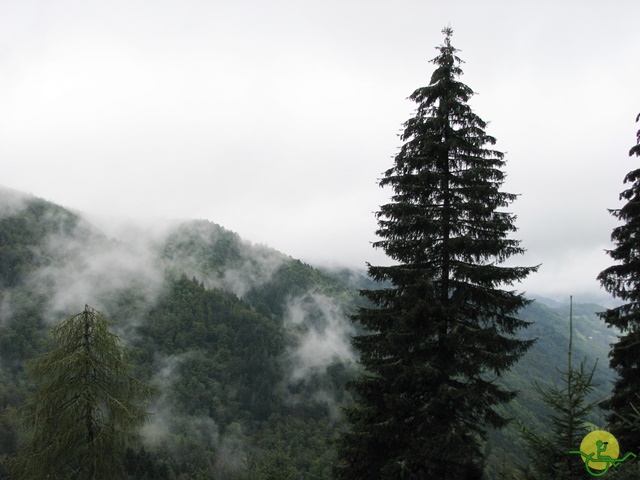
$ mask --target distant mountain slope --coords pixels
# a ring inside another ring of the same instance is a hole
[[[533,323],[526,331],[526,336],[538,339],[531,351],[526,354],[519,364],[513,371],[526,374],[529,380],[538,382],[544,385],[557,376],[557,369],[566,370],[569,338],[569,305],[552,308],[538,302],[534,303],[520,313],[520,317]],[[606,383],[612,379],[611,372],[607,369],[609,345],[617,340],[615,332],[607,328],[596,313],[604,311],[603,307],[592,304],[573,304],[573,362],[578,363],[585,358],[592,366],[597,359],[599,366],[595,379],[607,389]]]
[[[0,254],[0,405],[4,409],[21,404],[28,386],[23,363],[45,350],[49,326],[81,310],[86,302],[114,321],[114,329],[136,350],[135,367],[139,376],[158,386],[161,393],[152,406],[155,414],[143,431],[143,444],[152,455],[151,464],[177,474],[207,471],[222,479],[261,469],[261,461],[287,448],[287,461],[300,475],[327,478],[333,452],[327,441],[338,426],[339,406],[348,399],[343,386],[355,366],[348,335],[352,328],[346,316],[358,302],[358,294],[338,278],[264,246],[249,244],[236,234],[208,221],[187,221],[168,225],[147,236],[141,231],[132,242],[110,238],[75,213],[41,199],[0,189]],[[0,438],[14,439],[0,444],[0,460],[16,449],[16,433],[11,423],[0,422]],[[138,476],[148,454],[135,447],[128,454],[128,465]]]
[[[566,372],[568,367],[569,321],[569,304],[553,308],[536,301],[519,313],[520,317],[533,323],[522,335],[527,338],[537,338],[536,343],[500,381],[510,389],[519,391],[519,396],[504,409],[507,414],[541,434],[551,427],[548,415],[552,412],[542,401],[534,387],[537,383],[543,390],[554,385],[562,386],[562,372]],[[610,394],[614,373],[609,367],[608,353],[610,344],[617,340],[614,332],[607,328],[596,314],[605,308],[592,304],[573,304],[573,334],[572,367],[577,369],[584,360],[588,371],[596,365],[594,380],[597,386],[590,400],[604,399]],[[492,432],[486,453],[491,468],[490,475],[497,476],[499,466],[505,463],[524,466],[528,463],[525,446],[519,436],[517,424],[512,424],[501,432]],[[603,410],[596,409],[589,421],[603,428],[605,423]]]
[[[328,479],[334,451],[328,441],[341,426],[340,407],[350,401],[350,394],[343,386],[357,371],[357,362],[349,342],[356,329],[347,316],[362,302],[355,289],[378,286],[359,271],[342,270],[334,273],[317,269],[265,246],[251,244],[225,228],[205,220],[177,222],[119,238],[111,238],[76,213],[37,198],[0,187],[0,410],[20,405],[28,388],[23,363],[44,351],[49,326],[91,304],[115,322],[114,329],[135,351],[134,362],[137,375],[159,387],[160,393],[151,406],[155,414],[142,431],[143,441],[127,453],[127,468],[132,478],[169,478],[180,473],[209,472],[217,479],[259,478],[271,462],[287,466],[303,479]],[[501,381],[521,394],[505,411],[537,430],[548,428],[547,412],[532,385],[536,382],[544,387],[560,380],[557,369],[565,370],[568,339],[568,307],[551,308],[537,301],[520,313],[522,318],[534,323],[522,335],[539,341]],[[608,368],[607,352],[616,335],[597,318],[598,305],[574,305],[574,366],[587,357],[589,367],[599,358],[595,379],[601,384],[597,395],[608,395],[612,373]],[[492,433],[486,451],[489,473],[505,460],[515,464],[526,464],[526,455],[514,428]],[[0,414],[0,480],[3,457],[16,450],[17,434],[12,423]],[[594,423],[602,424],[602,416],[595,416]]]
[[[53,243],[107,240],[104,236],[77,215],[52,203],[8,189],[0,188],[0,286],[13,286],[31,269],[44,267],[56,260],[60,260],[51,249]]]

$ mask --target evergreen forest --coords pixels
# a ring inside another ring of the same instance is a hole
[[[508,209],[518,195],[502,191],[506,162],[485,122],[468,104],[475,92],[462,81],[462,61],[452,43],[452,30],[446,27],[429,83],[410,94],[416,110],[403,126],[401,149],[378,183],[392,191],[389,202],[378,210],[375,247],[384,251],[393,262],[359,271],[311,266],[265,245],[252,243],[208,220],[162,221],[152,226],[130,225],[108,234],[83,214],[10,188],[0,187],[0,479],[295,480],[363,480],[589,478],[593,470],[619,479],[638,478],[638,461],[605,463],[582,461],[579,442],[588,432],[611,430],[620,442],[620,453],[640,454],[639,288],[638,281],[640,170],[625,177],[624,206],[610,212],[623,224],[612,232],[611,266],[597,278],[618,302],[614,308],[568,301],[560,304],[519,291],[519,283],[538,270],[538,265],[521,266],[516,217]],[[629,156],[640,156],[640,131]],[[598,456],[614,443],[598,440]]]
[[[137,231],[137,244],[107,237],[80,216],[58,205],[8,189],[0,190],[0,284],[2,288],[0,310],[0,448],[1,478],[10,479],[7,463],[17,452],[23,435],[15,418],[35,385],[24,364],[48,351],[51,328],[89,304],[110,320],[112,330],[131,351],[130,361],[136,378],[157,390],[146,403],[150,416],[127,446],[122,460],[127,479],[330,479],[336,459],[335,437],[345,428],[342,408],[352,403],[352,394],[345,384],[356,376],[358,365],[348,338],[358,333],[348,316],[366,303],[356,291],[377,287],[363,272],[320,270],[262,245],[251,245],[232,232],[208,221],[188,221],[168,227],[161,236]],[[522,310],[521,319],[532,322],[525,339],[539,339],[524,357],[501,380],[506,388],[520,391],[516,399],[504,407],[504,412],[543,434],[549,427],[549,412],[533,386],[548,387],[561,381],[558,370],[565,366],[568,335],[568,306],[550,307],[538,300]],[[602,306],[574,305],[574,356],[593,365],[599,358],[593,399],[609,396],[613,375],[606,362],[609,346],[616,338],[597,318]],[[515,423],[500,431],[491,431],[483,447],[488,478],[498,478],[505,472],[517,473],[528,464],[527,448]],[[604,415],[596,409],[590,421],[603,425]]]

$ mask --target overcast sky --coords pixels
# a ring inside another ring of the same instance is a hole
[[[595,275],[611,262],[603,252],[615,223],[605,209],[617,206],[624,175],[639,164],[627,154],[635,139],[635,115],[640,112],[639,1],[450,1],[368,0],[98,1],[0,0],[0,183],[93,215],[150,219],[207,218],[257,243],[263,243],[313,264],[341,264],[358,268],[386,261],[383,252],[371,249],[376,223],[373,214],[390,196],[376,184],[400,147],[399,131],[415,107],[406,97],[429,81],[443,26],[452,25],[454,43],[465,61],[463,81],[477,92],[471,104],[508,156],[506,191],[522,194],[510,209],[517,214],[518,236],[528,253],[514,262],[523,265],[544,264],[520,289],[557,298],[600,291]]]

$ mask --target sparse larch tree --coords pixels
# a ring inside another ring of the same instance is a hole
[[[622,208],[609,210],[611,214],[624,223],[613,230],[611,237],[615,248],[606,252],[617,263],[603,270],[597,277],[604,289],[625,303],[602,313],[601,316],[608,325],[619,329],[621,333],[610,351],[610,365],[618,375],[614,384],[613,395],[605,404],[612,412],[608,419],[611,431],[619,441],[622,451],[640,451],[640,430],[627,420],[636,413],[633,407],[640,406],[640,224],[640,169],[635,169],[626,175],[623,183],[631,185],[620,194],[620,200],[627,201]],[[630,156],[640,156],[640,129],[637,133],[637,144],[628,152]],[[639,114],[635,121],[640,120]]]
[[[153,393],[154,389],[130,376],[130,367],[126,360],[126,351],[115,334],[109,332],[109,323],[102,314],[86,305],[84,311],[65,320],[52,329],[53,347],[50,352],[29,363],[27,367],[37,383],[37,389],[21,413],[21,419],[27,433],[26,441],[19,452],[12,469],[17,479],[113,480],[124,477],[122,464],[127,443],[137,427],[142,426],[148,415],[141,403]]]
[[[369,332],[353,339],[363,367],[362,376],[353,383],[357,402],[345,412],[350,428],[339,440],[336,476],[343,480],[456,479],[483,478],[481,443],[487,429],[503,427],[508,421],[495,409],[517,395],[500,387],[494,380],[522,356],[534,341],[517,339],[515,333],[529,324],[515,316],[529,301],[510,288],[538,267],[503,266],[505,260],[524,251],[509,235],[516,230],[513,215],[504,210],[517,196],[502,192],[504,155],[490,148],[496,140],[485,133],[486,124],[467,104],[474,91],[459,81],[461,61],[451,43],[452,30],[447,28],[429,85],[416,90],[409,98],[417,103],[416,115],[404,124],[403,143],[392,168],[386,171],[379,185],[393,188],[392,199],[377,213],[380,240],[373,244],[397,263],[391,266],[369,266],[369,275],[376,280],[390,282],[388,288],[360,292],[374,304],[374,308],[361,308],[354,318]]]
[[[601,400],[588,402],[587,398],[597,386],[593,381],[597,360],[590,372],[585,369],[586,359],[581,362],[579,369],[573,368],[572,361],[573,328],[572,311],[573,302],[570,296],[568,359],[568,367],[566,371],[557,369],[561,376],[561,384],[544,389],[536,382],[535,387],[545,404],[554,411],[548,417],[551,423],[551,429],[541,435],[521,424],[521,434],[527,445],[532,468],[527,469],[525,478],[540,480],[570,480],[584,477],[584,462],[580,455],[566,453],[575,451],[585,435],[596,427],[588,422],[588,417]]]
[[[534,432],[523,426],[522,435],[528,447],[527,452],[530,458],[534,473],[526,475],[525,479],[546,480],[569,480],[585,478],[584,462],[580,455],[567,453],[573,450],[577,450],[580,443],[591,427],[586,420],[600,401],[588,401],[587,398],[597,385],[593,381],[596,364],[590,371],[585,368],[586,360],[580,364],[579,370],[572,368],[565,372],[561,371],[561,384],[545,389],[536,384],[536,389],[545,404],[554,411],[548,416],[552,427],[542,435]]]

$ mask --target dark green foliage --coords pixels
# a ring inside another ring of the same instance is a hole
[[[128,479],[143,480],[174,480],[175,474],[170,466],[164,461],[159,460],[152,455],[142,446],[137,450],[130,447],[126,451],[124,461],[124,468]]]
[[[45,328],[42,316],[42,309],[45,303],[45,299],[41,293],[35,292],[26,285],[24,288],[12,293],[10,299],[3,301],[3,306],[10,310],[11,314],[7,321],[0,325],[0,358],[4,365],[15,372],[22,368],[24,361],[41,353],[44,344],[45,334]]]
[[[141,347],[149,351],[149,357],[155,353],[176,354],[192,352],[178,367],[179,379],[174,388],[176,401],[182,406],[182,411],[190,415],[206,415],[224,425],[232,421],[265,419],[276,406],[272,392],[274,383],[281,381],[282,376],[279,357],[284,349],[282,333],[274,322],[255,312],[246,304],[229,292],[205,289],[198,281],[183,277],[171,284],[170,290],[149,313],[141,332],[146,340]],[[232,395],[235,401],[227,403]]]
[[[297,478],[312,480],[328,479],[332,478],[330,472],[331,466],[335,460],[335,453],[331,447],[330,441],[336,431],[335,425],[320,418],[316,420],[296,418],[295,416],[274,414],[256,435],[256,444],[259,449],[267,454],[266,462],[271,463],[268,457],[275,455],[279,451],[284,452],[298,473]],[[261,459],[259,463],[264,463]]]
[[[142,276],[123,276],[96,295],[103,311],[120,320],[116,330],[135,346],[130,357],[135,375],[161,387],[161,397],[151,405],[152,423],[160,420],[160,428],[145,436],[146,451],[154,463],[140,475],[154,476],[164,463],[178,477],[229,480],[243,471],[248,452],[258,459],[271,449],[257,446],[258,438],[274,413],[296,419],[300,434],[281,439],[293,453],[298,476],[328,471],[333,446],[322,442],[338,427],[329,414],[340,409],[337,403],[329,409],[325,397],[334,402],[346,401],[342,384],[351,372],[338,362],[308,380],[290,386],[286,370],[292,367],[287,352],[304,333],[304,325],[297,325],[292,335],[284,323],[288,302],[311,291],[331,296],[345,305],[353,304],[358,295],[335,278],[263,246],[254,247],[234,234],[208,221],[182,223],[164,239],[153,241],[146,252],[152,265],[142,265],[143,269],[165,273],[165,288],[151,293]],[[24,361],[36,357],[45,350],[46,317],[54,316],[48,303],[60,287],[51,272],[85,274],[81,264],[93,254],[109,253],[102,258],[119,259],[118,250],[127,251],[128,245],[107,239],[95,230],[87,229],[75,214],[40,200],[35,202],[43,206],[33,209],[21,200],[7,208],[0,197],[0,223],[6,227],[5,246],[11,250],[26,244],[32,254],[19,264],[13,285],[0,285],[0,465],[5,465],[7,456],[15,453],[17,439],[22,432],[12,420],[15,408],[23,404],[27,388]],[[107,263],[104,270],[92,272],[112,281]],[[244,300],[225,289],[240,286]],[[198,277],[189,281],[181,272]],[[230,457],[229,444],[236,445]],[[232,426],[242,423],[241,430]]]
[[[566,377],[561,372],[567,369],[567,346],[569,339],[567,324],[569,305],[552,308],[535,301],[520,312],[519,317],[532,323],[525,333],[530,338],[539,338],[534,345],[509,372],[505,373],[499,381],[506,389],[519,391],[518,397],[499,411],[514,419],[506,428],[489,432],[485,453],[487,464],[485,471],[487,478],[498,478],[503,470],[519,470],[527,466],[529,448],[522,437],[520,425],[543,437],[552,433],[553,426],[549,417],[558,414],[544,402],[534,385],[545,391],[556,389],[565,383]],[[593,364],[606,357],[615,335],[603,325],[596,312],[601,311],[602,307],[592,304],[573,304],[574,329],[573,340],[573,355],[577,358],[585,358],[587,362]],[[605,366],[595,370],[593,376],[593,392],[585,399],[588,404],[610,396],[613,372]],[[586,415],[586,421],[601,426],[605,425],[604,413],[597,407]]]
[[[158,240],[147,253],[156,271],[166,270],[164,287],[150,295],[142,277],[123,277],[124,283],[114,282],[111,290],[103,289],[98,297],[102,311],[119,320],[115,332],[137,348],[131,350],[132,375],[158,386],[161,393],[148,408],[153,413],[140,442],[133,443],[123,460],[129,480],[148,478],[236,480],[248,478],[250,466],[277,464],[281,445],[286,458],[282,466],[293,464],[298,480],[331,480],[331,466],[336,460],[336,447],[329,442],[343,426],[339,411],[351,399],[343,384],[353,377],[353,365],[338,361],[293,382],[288,376],[296,364],[290,353],[311,328],[323,327],[323,313],[313,301],[314,296],[330,297],[343,312],[353,311],[357,300],[365,307],[374,305],[366,298],[358,298],[355,288],[380,289],[393,287],[391,282],[376,282],[348,271],[338,272],[341,279],[261,246],[254,247],[211,222],[198,221],[181,224],[165,241],[173,247],[164,249],[164,240]],[[74,214],[45,202],[31,220],[11,220],[32,230],[44,226],[39,234],[16,231],[7,246],[27,242],[34,255],[19,266],[20,273],[12,287],[0,286],[0,479],[8,455],[14,454],[22,431],[15,425],[15,408],[23,404],[29,387],[23,363],[46,352],[47,320],[53,314],[47,306],[56,283],[30,283],[28,279],[41,277],[42,267],[53,265],[62,274],[74,254],[83,260],[108,248],[110,259],[126,244],[107,240],[96,231],[84,235],[84,227],[67,230],[50,218],[74,218]],[[507,390],[521,390],[518,400],[498,409],[502,416],[515,416],[537,431],[547,431],[546,414],[530,384],[533,379],[546,389],[557,374],[553,367],[563,365],[567,330],[561,326],[567,312],[548,308],[536,302],[519,312],[519,318],[536,323],[526,331],[526,338],[541,337],[531,350],[497,382]],[[506,430],[491,431],[485,450],[487,478],[500,478],[526,459],[526,448],[522,448],[513,422]],[[575,305],[576,329],[576,356],[603,357],[613,336],[591,313],[603,308],[587,304],[580,310]],[[305,323],[292,325],[286,320],[291,299],[305,309]],[[246,288],[229,292],[230,272],[246,282]],[[0,210],[7,216],[33,215],[34,209],[6,210],[0,199]],[[598,369],[595,380],[608,387],[608,369]],[[61,241],[73,249],[49,249]],[[109,264],[102,273],[109,280]],[[600,417],[590,420],[602,425]]]
[[[129,375],[130,368],[126,360],[126,353],[116,336],[109,332],[109,324],[102,314],[86,306],[84,311],[69,318],[53,328],[53,348],[49,353],[29,363],[29,371],[37,381],[37,390],[29,399],[21,414],[22,423],[27,429],[27,439],[14,464],[15,477],[19,479],[40,479],[47,478],[83,480],[124,478],[121,461],[125,446],[135,429],[144,423],[148,415],[139,402],[149,397],[153,390]]]
[[[589,431],[589,415],[599,402],[587,400],[588,396],[592,393],[596,386],[593,381],[596,365],[589,371],[585,371],[585,360],[578,369],[571,369],[562,373],[562,386],[554,385],[549,388],[543,388],[536,384],[536,389],[542,399],[554,412],[550,415],[551,428],[543,433],[537,433],[523,425],[522,434],[528,446],[528,453],[533,471],[533,479],[565,480],[583,477],[585,471],[583,459],[578,454],[568,454],[568,452],[578,450],[582,440]]]
[[[635,146],[634,146],[630,149],[629,154],[631,156],[633,155],[640,156],[640,131],[639,129],[636,133],[637,142]],[[640,114],[638,114],[636,118],[636,122],[640,121]]]
[[[249,459],[247,472],[243,479],[250,480],[295,480],[299,477],[290,453],[285,444],[281,443],[271,450],[265,451],[258,457],[252,457]]]
[[[235,233],[225,229],[220,226],[204,220],[185,222],[175,228],[165,241],[161,248],[161,257],[169,261],[177,272],[184,272],[187,268],[200,277],[206,277],[214,273],[222,273],[225,268],[239,265],[242,260],[240,237]]]
[[[310,291],[320,291],[335,297],[341,296],[348,307],[355,303],[350,291],[346,289],[344,284],[331,274],[324,274],[318,270],[298,260],[291,259],[282,263],[276,270],[268,282],[256,286],[249,290],[244,298],[261,313],[271,316],[282,317],[286,314],[287,301],[296,296],[301,296]]]
[[[326,472],[333,457],[327,440],[337,426],[327,418],[327,410],[312,399],[315,385],[300,386],[308,403],[288,404],[288,391],[284,386],[284,331],[275,322],[252,310],[250,306],[229,292],[205,289],[197,279],[190,280],[184,276],[171,282],[155,307],[151,309],[139,332],[144,340],[140,345],[147,353],[149,359],[163,355],[180,358],[173,367],[173,384],[164,388],[165,402],[171,405],[171,417],[166,421],[172,434],[154,448],[155,453],[167,460],[176,474],[193,472],[198,469],[215,473],[215,478],[232,478],[232,473],[241,470],[243,458],[255,447],[259,451],[252,456],[251,468],[265,477],[279,456],[273,442],[284,445],[289,451],[299,478],[306,478],[306,472]],[[193,429],[194,424],[205,424],[210,436],[219,437],[218,441],[206,444]],[[337,365],[327,374],[329,378],[343,379],[344,369]],[[339,389],[337,398],[342,391],[342,381],[324,381],[321,386]],[[237,451],[229,458],[229,443],[238,445]],[[247,434],[240,432],[237,422],[242,422]],[[214,453],[221,448],[227,452],[218,456]]]
[[[43,292],[37,290],[28,280],[31,273],[60,259],[54,258],[46,252],[45,246],[54,238],[63,242],[91,236],[88,226],[76,215],[57,205],[4,188],[0,186],[0,359],[5,367],[8,366],[15,371],[21,367],[25,359],[31,358],[41,352],[44,327],[42,318],[46,296]]]
[[[62,239],[86,239],[93,235],[89,226],[76,215],[61,207],[37,198],[28,196],[0,187],[0,204],[4,199],[4,204],[0,205],[0,287],[13,287],[30,272],[51,262],[51,257],[39,255],[40,251],[34,247],[43,246],[53,235]],[[6,213],[1,207],[6,207]]]
[[[627,201],[622,208],[610,210],[611,214],[624,224],[614,228],[611,238],[616,248],[606,251],[616,263],[601,272],[597,277],[601,284],[610,294],[626,303],[602,313],[602,319],[610,326],[621,331],[617,342],[613,345],[610,354],[610,365],[618,375],[611,398],[605,405],[613,412],[609,417],[612,432],[618,440],[622,450],[640,451],[640,430],[627,425],[623,419],[633,414],[632,404],[640,402],[638,395],[640,391],[640,284],[638,274],[640,268],[640,169],[636,169],[627,174],[623,182],[631,185],[620,194],[620,200]],[[637,134],[637,144],[630,150],[629,155],[640,156],[640,130]]]
[[[516,196],[499,191],[504,177],[502,153],[486,148],[496,141],[485,133],[486,123],[473,113],[467,102],[474,92],[456,79],[461,75],[460,60],[450,42],[452,31],[445,28],[445,44],[440,47],[430,85],[416,90],[410,98],[418,104],[415,117],[407,121],[401,138],[404,142],[392,168],[386,171],[380,185],[393,187],[392,202],[381,207],[378,217],[380,241],[374,243],[399,264],[387,267],[369,266],[369,273],[375,280],[391,282],[392,287],[361,292],[378,308],[362,308],[354,319],[371,333],[353,339],[366,372],[354,385],[359,402],[346,412],[352,430],[343,436],[339,449],[340,463],[336,471],[339,479],[482,478],[482,459],[480,444],[488,427],[503,427],[508,421],[494,409],[514,398],[515,393],[501,388],[493,379],[511,367],[534,342],[515,338],[515,333],[528,325],[514,315],[529,302],[520,295],[499,287],[515,284],[537,268],[500,266],[505,259],[523,252],[517,241],[506,238],[515,228],[513,215],[502,211]]]

